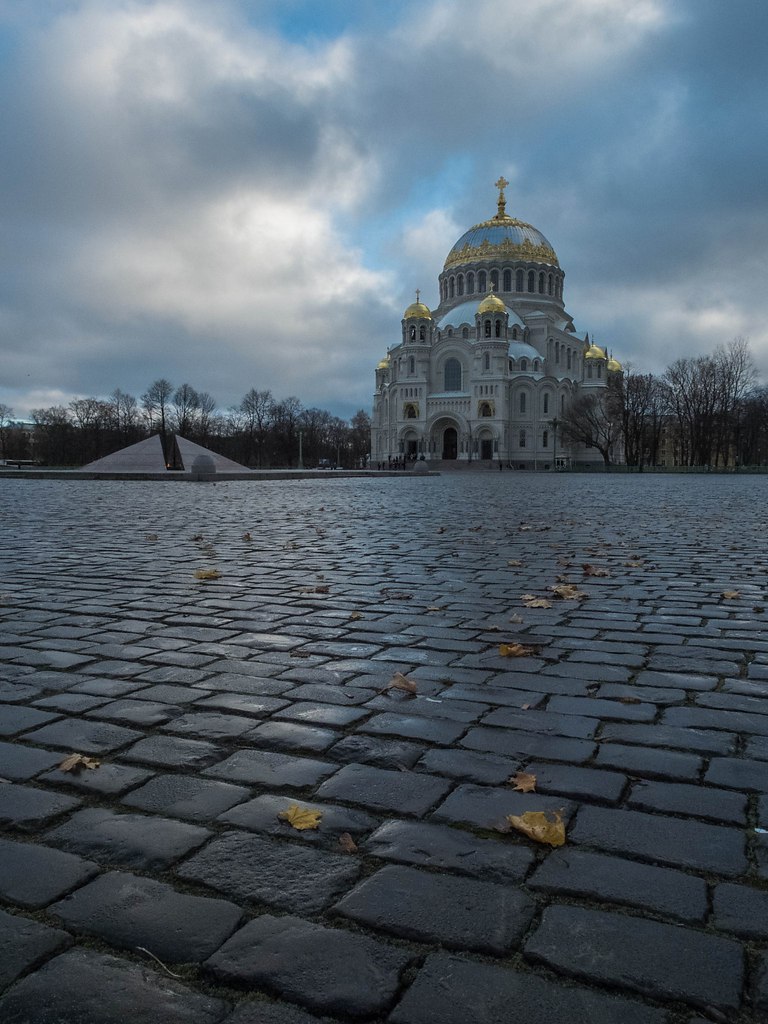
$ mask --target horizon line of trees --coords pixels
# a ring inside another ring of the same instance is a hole
[[[322,457],[346,467],[358,466],[368,453],[370,442],[370,416],[361,408],[348,422],[320,408],[305,408],[296,396],[275,400],[270,390],[250,389],[239,403],[224,412],[218,411],[214,397],[186,382],[176,387],[165,378],[159,378],[138,398],[118,388],[106,399],[91,397],[74,399],[67,404],[31,410],[31,424],[14,420],[12,408],[0,403],[0,459],[29,459],[44,465],[70,467],[83,465],[155,434],[160,434],[166,458],[171,456],[171,435],[179,434],[252,468],[294,466],[299,462],[299,433],[304,465],[316,465]]]
[[[583,444],[598,449],[607,468],[621,456],[627,465],[642,470],[643,466],[669,465],[687,467],[731,468],[768,466],[768,385],[760,382],[747,339],[737,336],[727,345],[718,347],[713,354],[676,360],[660,375],[637,373],[630,367],[612,377],[603,391],[579,394],[564,412],[558,424],[563,441]]]

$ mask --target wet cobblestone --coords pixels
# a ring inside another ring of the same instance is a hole
[[[299,1024],[356,1019],[372,1024],[506,1024],[512,1008],[529,1024],[694,1024],[701,1019],[759,1024],[768,1007],[768,766],[768,493],[764,477],[647,477],[477,472],[425,478],[159,484],[150,482],[2,480],[0,645],[0,1020],[14,1024],[123,1024]],[[567,825],[566,845],[556,850],[496,827],[528,810],[560,811]],[[295,804],[321,813],[319,829],[299,832],[277,816]],[[69,753],[89,755],[100,766],[67,773],[58,766]],[[518,792],[507,781],[520,770],[537,776],[536,792]],[[586,596],[559,601],[550,588],[566,580]],[[413,680],[412,692],[388,686],[397,671]],[[531,646],[520,658],[505,654],[499,644]],[[194,571],[208,567],[221,576],[201,583]],[[529,593],[550,607],[530,607]]]

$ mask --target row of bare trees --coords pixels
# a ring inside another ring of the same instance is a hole
[[[710,355],[677,360],[660,376],[638,373],[630,368],[612,377],[604,390],[579,395],[564,413],[558,427],[565,442],[581,443],[599,450],[606,466],[617,460],[634,467],[666,465],[670,466],[732,468],[768,465],[768,387],[760,384],[747,340],[738,337]]]
[[[239,404],[224,412],[218,411],[213,397],[187,383],[175,387],[165,378],[155,380],[139,399],[117,388],[107,399],[91,397],[72,400],[69,405],[32,410],[30,423],[15,422],[11,408],[0,404],[0,459],[30,459],[49,466],[79,466],[159,432],[167,453],[171,434],[178,434],[212,448],[245,465],[256,467],[291,466],[298,464],[300,442],[305,466],[317,464],[321,458],[350,467],[359,465],[369,451],[370,417],[360,409],[349,422],[317,408],[304,408],[298,398],[275,399],[269,390],[250,389]]]

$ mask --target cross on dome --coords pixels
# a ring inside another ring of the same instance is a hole
[[[501,219],[505,217],[505,208],[506,204],[504,190],[510,183],[501,175],[495,183],[495,187],[499,188],[498,209],[497,218]]]

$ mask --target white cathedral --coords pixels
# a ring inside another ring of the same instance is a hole
[[[549,241],[534,227],[507,214],[504,190],[508,183],[502,176],[495,184],[499,191],[497,215],[467,230],[451,248],[438,279],[440,302],[432,312],[416,292],[416,301],[404,311],[401,339],[378,364],[372,421],[371,464],[385,466],[394,461],[422,459],[430,462],[498,464],[512,468],[549,469],[602,461],[596,450],[563,442],[557,424],[575,394],[606,387],[609,376],[623,368],[606,350],[577,335],[574,324],[563,303],[564,273]]]

